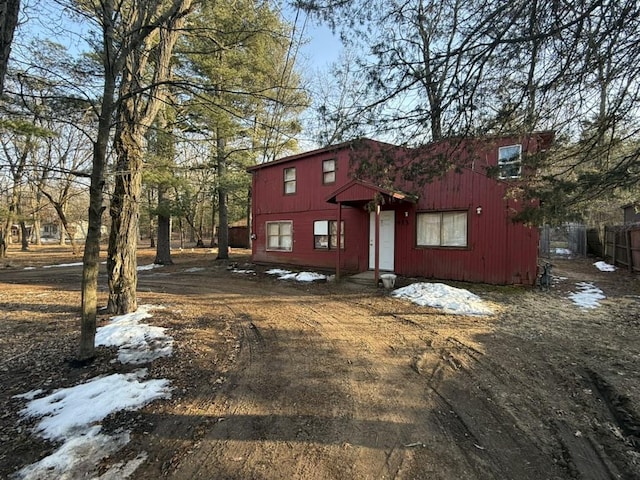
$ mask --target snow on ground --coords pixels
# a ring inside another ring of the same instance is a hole
[[[142,368],[127,374],[116,374],[96,377],[76,386],[58,389],[45,396],[42,389],[15,396],[29,402],[20,413],[25,417],[40,418],[33,432],[48,440],[61,443],[57,450],[41,460],[18,471],[15,478],[21,480],[72,480],[78,478],[91,478],[95,480],[128,479],[147,456],[144,452],[129,462],[114,465],[100,477],[92,476],[95,468],[101,460],[113,454],[129,442],[129,432],[124,431],[113,435],[101,434],[101,421],[109,414],[122,410],[136,410],[157,399],[170,397],[171,387],[167,379],[145,379],[148,370]],[[98,329],[96,336],[96,345],[114,345],[119,347],[119,361],[133,363],[142,363],[171,354],[173,339],[166,335],[164,328],[151,326],[139,322],[151,316],[150,309],[162,308],[144,305],[135,312],[111,318],[111,323]]]
[[[185,270],[186,273],[193,273],[203,271],[206,269],[202,267],[192,267]]]
[[[585,282],[576,283],[577,291],[569,293],[569,298],[577,305],[581,308],[586,309],[593,309],[600,306],[600,300],[606,298],[603,291],[591,283]]]
[[[254,270],[248,269],[232,269],[231,271],[234,273],[245,274],[249,274],[256,275],[256,273]]]
[[[70,267],[81,266],[84,264],[81,262],[75,262],[73,263],[60,264],[50,265],[46,265],[41,268],[43,268],[48,269],[46,268],[66,267]]]
[[[603,261],[599,261],[592,264],[601,271],[607,272],[611,272],[616,270],[616,267],[607,263]]]
[[[318,280],[325,280],[327,279],[326,275],[316,273],[312,272],[300,272],[296,273],[287,270],[274,268],[264,272],[271,275],[277,275],[280,280],[293,280],[301,282],[312,282]]]
[[[140,265],[136,267],[137,271],[146,271],[154,269],[163,267],[165,265],[155,264],[149,264],[147,265]]]
[[[460,289],[440,283],[416,283],[395,290],[390,294],[394,297],[407,299],[421,306],[428,306],[444,310],[445,313],[467,315],[491,315],[495,312],[480,297],[464,289]]]
[[[165,334],[166,328],[140,323],[140,321],[153,316],[148,312],[152,309],[160,309],[156,306],[144,305],[139,307],[137,311],[129,314],[113,317],[109,324],[97,329],[95,341],[96,346],[118,346],[118,360],[122,363],[140,364],[149,362],[159,358],[172,355],[173,339]]]
[[[572,255],[572,251],[568,249],[564,248],[556,248],[555,247],[554,252],[556,255],[564,255],[568,256]]]

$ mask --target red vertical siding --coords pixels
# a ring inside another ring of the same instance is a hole
[[[498,147],[522,142],[512,139],[498,139],[490,142],[474,141],[465,146],[465,151],[473,152],[473,158],[466,167],[451,172],[416,192],[415,185],[397,182],[397,189],[409,193],[419,193],[417,203],[392,201],[382,208],[395,210],[395,270],[399,275],[498,284],[534,284],[536,274],[538,230],[512,221],[512,214],[522,206],[505,198],[509,183],[486,177],[486,167],[496,167]],[[335,268],[336,256],[334,251],[314,249],[313,225],[315,220],[337,220],[337,206],[325,202],[328,197],[351,180],[348,147],[335,150],[320,150],[252,169],[254,198],[253,208],[255,240],[253,244],[253,261],[298,265],[329,269]],[[452,210],[467,211],[468,240],[466,248],[425,248],[416,246],[416,213]],[[363,208],[342,207],[345,227],[345,249],[341,255],[341,268],[347,271],[362,271],[368,268],[369,213]],[[266,221],[292,220],[293,224],[293,252],[266,251]],[[283,195],[284,168],[296,167],[297,186],[295,195]],[[336,183],[322,185],[322,161],[336,158]],[[361,199],[363,194],[355,187],[341,195],[340,200]],[[535,139],[523,144],[523,150],[534,150],[540,147]]]

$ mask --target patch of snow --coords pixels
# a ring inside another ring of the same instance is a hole
[[[555,254],[560,255],[572,255],[572,251],[568,249],[564,248],[555,248],[554,251]]]
[[[136,270],[139,271],[146,271],[154,269],[163,267],[165,265],[155,264],[150,264],[146,265],[140,265],[136,267]]]
[[[581,308],[586,309],[593,309],[600,306],[599,300],[606,298],[602,290],[590,283],[586,282],[580,282],[576,284],[578,292],[571,292],[568,297],[577,305]]]
[[[125,432],[115,435],[100,434],[100,425],[90,427],[87,431],[69,439],[50,455],[33,464],[26,466],[16,473],[15,478],[21,480],[41,480],[48,479],[71,480],[85,477],[87,471],[91,471],[103,459],[116,452],[129,442],[129,433]]]
[[[35,267],[30,266],[28,267],[24,267],[24,270],[34,270],[37,268]]]
[[[45,439],[62,442],[61,446],[50,455],[18,471],[14,477],[19,480],[41,480],[45,479],[72,480],[79,478],[92,478],[96,480],[128,479],[146,458],[146,453],[141,453],[133,460],[111,466],[105,473],[98,477],[93,476],[96,466],[104,459],[116,452],[129,442],[130,434],[126,431],[111,435],[102,434],[100,422],[108,415],[119,410],[136,410],[157,399],[169,398],[171,394],[170,381],[165,379],[143,380],[147,373],[147,369],[139,369],[130,373],[96,377],[82,384],[67,388],[58,389],[46,396],[37,398],[44,390],[34,390],[14,397],[30,401],[20,413],[27,417],[41,417],[34,431]],[[147,305],[130,314],[113,317],[110,324],[97,330],[96,341],[104,341],[120,347],[119,358],[123,361],[144,361],[171,354],[172,339],[164,334],[164,329],[138,323],[150,317],[149,310],[163,308]]]
[[[603,261],[599,261],[592,264],[601,271],[606,272],[611,272],[616,270],[616,267],[607,263]]]
[[[118,463],[109,468],[104,474],[94,479],[95,480],[119,480],[129,478],[142,463],[146,460],[148,455],[145,451],[136,456],[136,458],[125,463],[123,462]]]
[[[186,269],[185,272],[189,273],[193,273],[203,271],[206,269],[202,267],[191,267],[193,268]]]
[[[282,269],[274,268],[275,269],[271,269],[265,272],[266,274],[275,275],[286,275],[291,273],[290,271]]]
[[[272,269],[265,272],[265,273],[278,276],[279,280],[293,280],[301,282],[312,282],[318,280],[324,280],[328,277],[325,275],[312,272],[299,272],[297,273],[286,270],[280,269]]]
[[[255,272],[254,270],[246,269],[233,269],[232,271],[233,273],[246,274],[255,274]]]
[[[36,389],[22,394],[14,395],[13,398],[20,399],[28,400],[32,400],[41,394],[45,391],[41,389]]]
[[[46,268],[66,267],[70,267],[81,266],[84,264],[81,262],[76,262],[74,263],[59,264],[51,265],[46,265],[41,268],[43,268],[48,269]]]
[[[283,280],[292,279],[299,282],[313,282],[313,281],[326,279],[325,275],[312,272],[300,272],[283,276],[282,275],[279,279]]]
[[[492,315],[494,312],[481,298],[465,289],[460,289],[440,283],[416,283],[395,290],[390,294],[394,297],[407,299],[421,306],[427,306],[441,309],[448,313],[466,315]]]
[[[20,413],[28,417],[42,417],[34,429],[44,438],[50,440],[63,440],[77,437],[86,431],[86,427],[102,420],[108,415],[119,410],[136,410],[156,399],[168,398],[170,394],[169,380],[163,379],[140,380],[148,374],[145,368],[126,374],[115,374],[94,378],[82,384],[67,388],[61,388],[46,396],[32,400],[27,405]]]
[[[159,358],[172,355],[173,338],[165,334],[166,328],[139,323],[143,320],[152,316],[148,311],[153,308],[159,308],[149,305],[142,305],[133,313],[112,317],[110,323],[97,329],[95,340],[96,346],[119,346],[118,356],[119,362],[135,364],[146,363]]]

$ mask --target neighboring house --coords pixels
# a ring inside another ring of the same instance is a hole
[[[62,230],[58,222],[54,223],[45,223],[41,225],[41,240],[60,241],[60,237]],[[88,221],[84,220],[80,220],[82,221],[69,223],[69,230],[75,241],[85,241],[88,230]],[[101,228],[101,232],[103,237],[109,234],[106,226],[102,225]],[[68,238],[66,233],[64,236],[66,241]]]
[[[504,138],[440,142],[418,150],[410,150],[366,139],[299,154],[248,168],[253,175],[252,238],[252,258],[257,263],[287,264],[353,273],[374,270],[377,279],[380,271],[389,271],[404,276],[504,284],[534,284],[537,274],[538,229],[512,221],[513,214],[523,208],[519,201],[507,197],[509,185],[521,176],[523,154],[545,150],[553,140],[553,133],[545,132],[524,139]],[[383,187],[355,177],[355,168],[367,155],[383,156],[393,165],[407,164],[406,168],[389,168],[388,186]],[[457,163],[458,167],[422,186],[399,176],[410,177],[426,159]]]

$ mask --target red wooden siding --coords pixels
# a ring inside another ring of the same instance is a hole
[[[381,209],[395,209],[395,271],[398,275],[499,284],[533,284],[536,278],[537,264],[538,230],[512,221],[512,214],[523,206],[505,198],[509,183],[487,177],[485,168],[497,165],[498,147],[522,142],[523,150],[534,151],[544,145],[536,139],[525,142],[509,139],[494,139],[490,141],[470,141],[464,144],[465,152],[472,152],[472,162],[419,189],[409,183],[397,181],[394,186],[400,191],[418,194],[418,199],[388,199]],[[330,270],[336,269],[336,250],[314,249],[314,220],[337,220],[339,207],[326,202],[329,198],[342,204],[342,217],[344,224],[345,247],[341,254],[341,270],[354,272],[368,270],[369,242],[369,212],[364,207],[367,199],[371,200],[375,191],[363,184],[356,183],[346,186],[353,178],[349,168],[350,148],[325,149],[250,168],[253,175],[253,226],[256,239],[253,244],[253,259],[257,262],[297,265]],[[422,212],[467,211],[467,247],[417,247],[416,242],[416,215]],[[270,221],[293,221],[293,248],[291,252],[266,251],[266,224]],[[336,183],[329,185],[322,184],[322,161],[336,158]],[[283,195],[284,168],[296,167],[296,194]],[[406,150],[398,149],[398,158],[405,154]],[[367,145],[375,149],[375,141]]]

